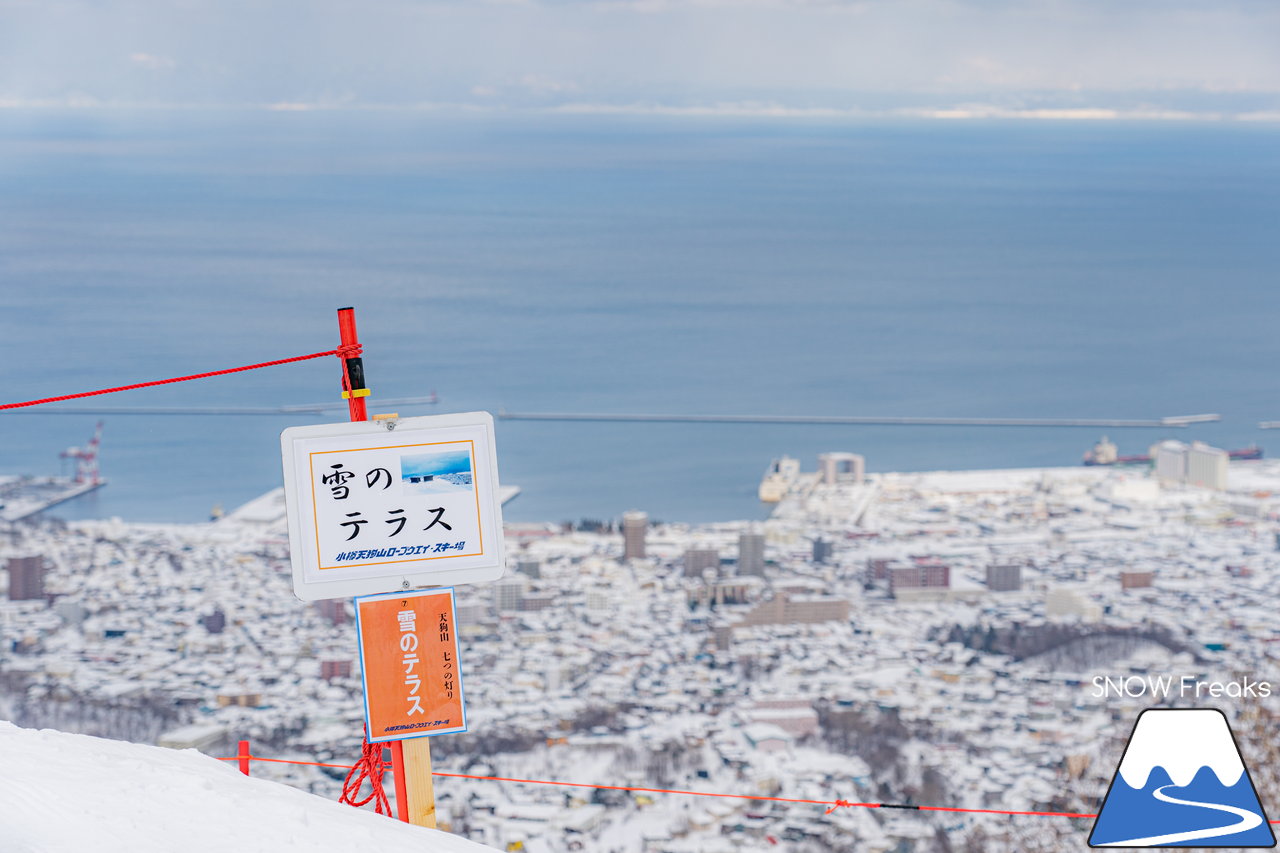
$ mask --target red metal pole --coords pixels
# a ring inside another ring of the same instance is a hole
[[[343,395],[348,401],[351,422],[368,420],[365,399],[370,393],[365,384],[362,358],[359,356],[360,348],[354,315],[354,307],[338,308],[338,320],[340,335],[340,342],[343,347],[354,347],[355,356],[349,357],[339,356],[343,361],[343,374],[342,379]]]
[[[250,775],[250,741],[241,739],[238,743],[238,756],[239,770],[246,776]]]
[[[348,401],[351,422],[368,420],[365,398],[369,393],[365,385],[362,357],[343,357],[343,395]],[[397,814],[399,821],[409,822],[408,798],[405,780],[402,742],[396,741],[389,746],[391,750]],[[354,308],[346,307],[337,310],[341,346],[360,348],[354,315]]]
[[[390,748],[392,756],[392,760],[397,816],[399,820],[406,823],[410,822],[409,813],[409,806],[403,754],[403,740],[392,741]]]

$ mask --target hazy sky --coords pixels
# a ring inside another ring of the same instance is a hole
[[[1082,107],[1106,105],[1122,93],[1142,93],[1124,102],[1156,109],[1231,100],[1257,110],[1280,110],[1280,3],[1273,0],[674,0],[493,0],[489,2],[433,2],[426,0],[158,0],[143,2],[69,0],[0,0],[0,102],[220,105],[416,105],[437,103],[590,109],[643,105],[680,107],[754,103],[801,109],[997,103],[1017,106]]]

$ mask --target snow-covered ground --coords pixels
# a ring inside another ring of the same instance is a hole
[[[434,767],[442,773],[572,782],[573,788],[449,776],[435,785],[441,828],[493,847],[535,853],[757,853],[932,851],[939,832],[956,853],[1026,853],[1083,849],[1089,826],[1077,820],[824,808],[833,799],[1092,813],[1107,787],[1139,710],[1153,704],[1206,704],[1195,696],[1098,694],[1094,679],[1150,675],[1213,682],[1274,681],[1280,650],[1273,605],[1280,595],[1280,461],[1232,462],[1226,491],[1162,486],[1146,470],[1086,468],[880,474],[828,484],[807,473],[767,520],[650,527],[645,558],[624,560],[621,532],[597,525],[508,525],[509,575],[496,583],[458,587],[456,600],[471,731],[432,740]],[[41,519],[0,527],[0,557],[40,554],[48,566],[41,600],[5,601],[0,571],[0,719],[144,742],[190,741],[189,725],[223,734],[211,754],[230,755],[236,739],[250,738],[255,756],[346,764],[358,754],[363,707],[349,602],[304,605],[290,596],[285,521],[277,500],[268,497],[211,525],[139,525],[113,520],[63,524]],[[1264,801],[1280,787],[1280,751],[1270,733],[1280,715],[1280,690],[1267,697],[1214,699],[1228,717]],[[342,775],[315,767],[263,763],[253,773],[335,800]],[[891,580],[899,568],[909,577],[946,572],[942,587],[894,589]],[[742,565],[743,533],[763,536],[763,566]],[[618,791],[592,785],[727,793],[728,798]],[[755,793],[816,802],[751,801]]]
[[[494,849],[441,832],[408,825],[392,819],[339,804],[278,783],[243,776],[235,768],[193,750],[178,751],[47,730],[35,731],[0,721],[0,749],[4,770],[0,777],[0,848],[7,853],[115,853],[202,853],[269,851],[273,853],[376,850],[382,853],[483,853]]]

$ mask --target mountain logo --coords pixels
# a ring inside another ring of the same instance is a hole
[[[1088,840],[1091,848],[1128,847],[1273,848],[1277,842],[1224,714],[1216,709],[1147,709],[1140,714]]]

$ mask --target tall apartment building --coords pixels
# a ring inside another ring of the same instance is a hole
[[[622,518],[622,523],[624,543],[624,559],[643,559],[646,555],[646,537],[649,521],[646,513],[632,510],[625,513]]]
[[[26,600],[36,600],[44,598],[43,579],[45,570],[43,557],[38,555],[9,558],[7,566],[9,578],[8,598],[13,601]]]
[[[745,575],[764,576],[764,554],[765,538],[763,534],[755,533],[743,533],[739,535],[737,571],[738,575]]]

